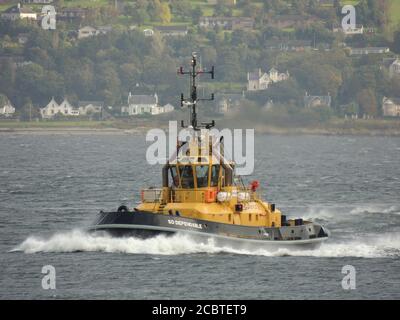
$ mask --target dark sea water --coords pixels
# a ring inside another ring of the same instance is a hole
[[[282,250],[272,252],[265,249],[252,252],[217,246],[211,240],[201,243],[183,235],[142,240],[133,238],[121,239],[89,235],[82,231],[95,217],[99,210],[116,209],[122,202],[134,207],[141,187],[158,184],[161,180],[160,167],[148,165],[145,160],[146,144],[144,136],[124,135],[24,135],[0,134],[0,299],[97,299],[339,299],[400,299],[400,139],[385,137],[265,136],[256,136],[256,170],[249,179],[259,179],[265,199],[274,203],[290,217],[306,217],[322,223],[332,232],[332,237],[317,250]],[[356,270],[356,290],[343,290],[341,283],[344,276],[341,272],[344,265],[353,265]],[[53,265],[56,270],[56,290],[42,290],[43,265]]]

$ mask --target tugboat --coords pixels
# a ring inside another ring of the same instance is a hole
[[[208,71],[197,68],[197,58],[195,52],[192,56],[190,71],[184,71],[183,67],[179,68],[178,75],[190,75],[190,99],[185,99],[181,94],[181,107],[187,106],[190,110],[190,126],[185,127],[182,120],[182,127],[187,128],[192,134],[189,141],[178,141],[174,157],[168,161],[162,170],[162,188],[149,188],[141,191],[141,203],[131,210],[125,206],[120,206],[117,211],[107,212],[101,211],[93,225],[89,227],[90,231],[104,231],[114,236],[132,236],[147,238],[162,234],[186,233],[195,238],[207,239],[211,238],[219,244],[232,244],[239,247],[276,248],[299,246],[306,247],[316,247],[329,238],[329,232],[322,225],[301,219],[288,219],[273,204],[262,200],[257,191],[259,184],[256,180],[249,186],[245,185],[241,177],[235,174],[235,163],[224,158],[223,138],[217,139],[212,134],[210,129],[215,126],[215,122],[207,123],[197,123],[196,103],[201,100],[214,100],[214,95],[209,99],[197,99],[196,77],[202,74],[210,74],[214,80],[214,66]]]

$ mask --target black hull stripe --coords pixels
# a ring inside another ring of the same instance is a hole
[[[260,244],[285,245],[291,245],[310,244],[319,243],[324,241],[328,239],[328,237],[323,237],[310,239],[292,240],[262,240],[250,239],[242,237],[226,236],[218,234],[213,233],[199,232],[194,230],[184,229],[179,229],[168,227],[155,226],[126,224],[102,224],[89,228],[90,231],[102,230],[123,229],[131,230],[131,229],[160,231],[174,233],[180,233],[178,232],[200,235],[204,237],[214,237],[232,240],[239,241],[243,241]]]

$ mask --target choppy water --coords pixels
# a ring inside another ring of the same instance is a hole
[[[159,184],[160,168],[147,165],[145,158],[145,137],[126,135],[23,135],[1,134],[0,139],[0,224],[1,298],[25,298],[188,299],[192,298],[261,299],[309,299],[400,298],[400,139],[379,137],[256,136],[256,169],[251,179],[259,179],[266,199],[273,202],[290,217],[307,217],[323,223],[332,231],[332,238],[316,250],[245,251],[229,247],[219,247],[211,240],[200,243],[185,235],[140,240],[135,238],[121,239],[86,234],[82,229],[90,223],[100,209],[114,209],[123,202],[132,206],[138,198],[140,186]],[[57,290],[43,290],[41,269],[44,265],[52,265],[56,268]],[[342,289],[342,267],[349,264],[356,268],[356,290],[346,291]]]

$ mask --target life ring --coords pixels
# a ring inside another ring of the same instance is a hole
[[[127,207],[128,206],[122,205],[118,207],[117,211],[120,212],[128,212],[129,211]]]

